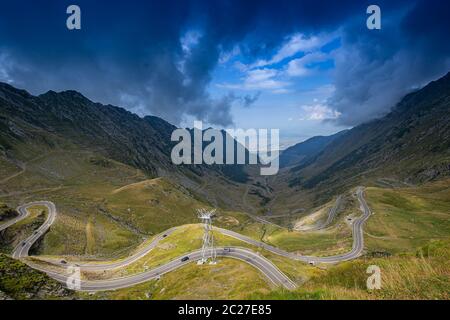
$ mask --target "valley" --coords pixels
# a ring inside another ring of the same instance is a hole
[[[261,177],[257,166],[174,165],[170,160],[170,133],[175,127],[156,117],[141,118],[121,108],[94,103],[73,90],[34,96],[5,84],[0,84],[0,201],[2,205],[0,228],[0,250],[2,256],[0,292],[15,298],[22,298],[20,281],[13,285],[6,274],[13,274],[16,267],[26,277],[51,277],[65,284],[65,264],[81,265],[82,285],[88,292],[61,291],[63,295],[83,299],[112,299],[235,298],[270,299],[405,298],[448,299],[450,270],[447,265],[450,231],[450,165],[449,124],[450,74],[407,96],[385,117],[326,138],[320,137],[288,149],[280,155],[281,170],[277,176]],[[218,208],[214,223],[214,234],[219,256],[219,264],[198,266],[191,262],[199,260],[203,231],[196,214],[199,208]],[[380,265],[386,274],[386,288],[378,292],[369,291],[364,287],[365,269],[370,264]],[[212,286],[206,287],[200,277],[211,279]],[[45,272],[27,271],[27,265]],[[24,264],[10,260],[9,256],[20,259]]]

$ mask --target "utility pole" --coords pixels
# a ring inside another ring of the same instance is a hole
[[[202,250],[202,258],[196,264],[205,264],[211,258],[210,264],[216,264],[216,250],[214,246],[214,240],[212,228],[212,219],[215,215],[216,209],[210,209],[212,210],[204,209],[198,209],[197,211],[199,219],[203,222],[204,226],[204,230]]]

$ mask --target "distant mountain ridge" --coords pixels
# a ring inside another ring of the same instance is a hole
[[[177,127],[160,118],[153,116],[140,117],[122,108],[93,102],[79,93],[71,90],[60,92],[49,91],[36,97],[23,90],[17,89],[8,84],[0,83],[0,157],[5,161],[19,167],[33,156],[50,152],[57,149],[64,149],[73,145],[82,150],[93,152],[99,156],[125,164],[144,171],[149,178],[166,177],[188,188],[215,203],[219,197],[221,202],[234,207],[233,200],[227,201],[225,193],[204,187],[207,181],[222,184],[223,188],[233,189],[238,187],[237,183],[245,183],[248,178],[245,165],[176,165],[172,163],[171,154],[173,146],[179,142],[171,142],[171,134]],[[17,146],[26,146],[25,149]]]
[[[384,117],[358,126],[339,135],[307,161],[301,160],[295,164],[288,162],[295,166],[289,170],[288,179],[291,186],[302,189],[327,189],[331,192],[354,185],[363,179],[375,179],[379,177],[389,177],[409,183],[419,183],[450,175],[450,72],[442,78],[429,84],[423,88],[407,95]],[[292,151],[303,148],[303,144],[292,147]]]
[[[337,138],[346,132],[348,130],[345,130],[329,136],[315,136],[293,146],[292,146],[281,152],[280,157],[280,167],[283,168],[288,167],[294,165],[300,165],[307,162],[319,153],[329,144]]]
[[[70,144],[75,144],[95,153],[142,170],[152,177],[169,175],[177,177],[176,181],[195,190],[208,193],[216,187],[215,196],[222,196],[221,203],[238,203],[246,185],[241,185],[253,180],[253,187],[268,190],[266,204],[274,197],[283,204],[292,201],[292,207],[308,208],[360,183],[369,184],[385,178],[396,180],[405,183],[418,183],[448,176],[450,171],[450,74],[408,95],[386,116],[328,137],[314,137],[282,152],[280,159],[282,170],[276,178],[262,181],[258,171],[246,166],[174,165],[169,157],[174,143],[170,141],[171,133],[176,127],[157,117],[149,116],[142,118],[122,108],[93,102],[76,91],[50,92],[36,96],[0,82],[0,155],[21,167],[21,162],[26,161],[27,155],[15,148],[20,144],[45,146],[50,150]],[[236,198],[231,198],[223,191],[234,189]],[[244,196],[252,197],[253,192],[246,192]],[[309,201],[300,202],[305,196]]]
[[[1,133],[3,138],[0,142],[4,149],[18,140],[38,138],[39,135],[30,135],[27,124],[60,136],[73,142],[95,150],[104,155],[114,159],[140,168],[152,175],[159,175],[158,170],[171,168],[168,157],[170,153],[170,139],[164,138],[174,127],[166,122],[161,121],[156,129],[152,124],[156,121],[152,118],[140,118],[136,115],[121,108],[94,103],[75,91],[66,91],[59,93],[51,91],[36,97],[5,84],[0,84],[0,111]],[[23,134],[13,131],[13,127],[17,128]],[[25,125],[19,128],[18,124]]]

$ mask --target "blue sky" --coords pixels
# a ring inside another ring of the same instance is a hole
[[[201,120],[212,126],[226,128],[280,128],[281,143],[286,146],[316,135],[327,135],[385,115],[407,93],[450,71],[449,2],[420,0],[376,1],[261,0],[257,1],[227,0],[139,1],[74,0],[10,1],[0,0],[0,80],[37,94],[52,90],[76,90],[95,101],[121,106],[141,115],[155,115],[179,126],[192,126],[194,120]],[[66,7],[71,4],[79,5],[82,13],[82,30],[70,31],[66,29]],[[382,30],[368,30],[366,26],[366,7],[371,4],[380,5],[382,15]]]
[[[223,53],[218,65],[213,74],[212,81],[210,87],[213,96],[218,97],[231,93],[243,97],[231,108],[236,127],[249,128],[255,127],[255,123],[261,128],[280,128],[283,147],[315,135],[328,135],[346,127],[335,123],[323,121],[337,119],[340,113],[330,108],[326,103],[335,90],[331,76],[334,69],[334,61],[333,54],[340,46],[340,37],[338,33],[309,36],[299,33],[294,33],[284,38],[279,47],[273,50],[273,55],[268,59],[257,59],[248,63],[238,47],[234,47],[230,52]]]

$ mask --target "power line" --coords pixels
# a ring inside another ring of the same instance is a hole
[[[203,222],[204,226],[204,230],[202,250],[202,258],[196,263],[201,264],[205,264],[210,258],[210,264],[216,264],[216,250],[214,244],[214,240],[212,224],[212,220],[215,215],[216,209],[206,209],[202,208],[197,210],[198,218]]]

